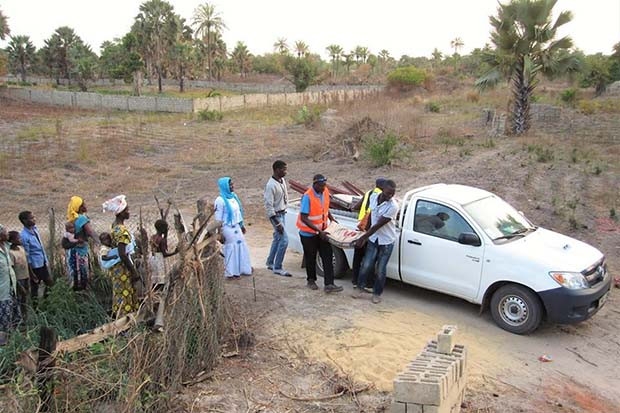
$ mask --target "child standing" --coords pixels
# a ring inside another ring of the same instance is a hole
[[[162,293],[164,287],[167,270],[165,263],[165,258],[175,255],[178,251],[178,247],[172,252],[168,252],[168,247],[167,240],[169,227],[165,220],[159,218],[154,225],[157,232],[150,239],[151,254],[149,258],[149,267],[151,271],[151,286],[156,292],[154,309],[156,313],[156,317],[154,325],[154,331],[163,332],[164,320],[164,298]]]
[[[167,270],[165,263],[165,258],[175,255],[179,251],[176,249],[172,252],[168,252],[168,246],[167,241],[169,228],[167,223],[164,219],[160,219],[155,222],[156,235],[155,233],[150,239],[151,255],[149,262],[149,267],[151,271],[151,286],[157,289],[162,287],[165,282],[165,277]]]
[[[13,260],[13,266],[16,278],[17,300],[21,311],[22,319],[25,321],[27,313],[27,301],[30,288],[29,276],[27,259],[25,251],[21,243],[21,238],[19,232],[15,231],[8,231],[8,240],[10,244],[10,254]]]

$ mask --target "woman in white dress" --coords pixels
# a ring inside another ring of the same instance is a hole
[[[234,192],[233,180],[229,177],[223,177],[218,180],[218,186],[221,194],[216,198],[214,205],[215,208],[214,219],[221,224],[221,230],[224,240],[225,278],[232,279],[238,278],[242,275],[252,275],[252,269],[249,249],[244,234],[247,232],[243,222],[243,209],[240,201],[238,197]]]

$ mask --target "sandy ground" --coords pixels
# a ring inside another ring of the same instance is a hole
[[[263,267],[271,236],[263,215],[262,190],[274,158],[283,158],[289,163],[289,178],[308,183],[314,173],[323,173],[336,183],[346,179],[366,188],[379,176],[395,178],[400,191],[437,182],[452,182],[477,186],[496,193],[521,210],[537,224],[591,243],[605,253],[612,276],[620,266],[620,224],[610,216],[620,209],[618,119],[616,115],[584,116],[572,111],[563,111],[562,121],[521,138],[489,138],[486,130],[469,115],[481,109],[473,104],[455,108],[443,107],[441,115],[423,113],[423,103],[387,99],[359,106],[337,108],[319,127],[309,129],[261,112],[228,116],[222,123],[194,122],[180,116],[140,116],[125,120],[125,115],[67,111],[62,109],[0,102],[0,133],[2,137],[0,217],[5,224],[15,225],[16,210],[26,204],[41,216],[52,206],[63,212],[69,196],[77,192],[93,206],[92,218],[99,228],[107,228],[110,219],[94,213],[101,201],[123,189],[136,207],[153,208],[153,195],[174,194],[179,205],[192,207],[199,198],[215,199],[217,177],[232,175],[248,215],[248,238],[254,258],[255,276],[226,284],[227,297],[234,311],[233,336],[247,338],[245,347],[226,342],[220,363],[208,381],[189,387],[179,396],[185,403],[182,412],[377,412],[389,405],[392,379],[446,323],[458,325],[457,341],[468,347],[470,372],[464,412],[620,412],[619,384],[620,314],[617,290],[613,291],[606,306],[592,319],[574,326],[545,325],[530,336],[515,336],[496,327],[488,313],[480,314],[477,306],[457,299],[390,281],[380,305],[352,299],[350,279],[340,280],[346,291],[333,295],[306,289],[300,254],[287,253],[286,266],[293,278],[276,277]],[[403,146],[392,166],[373,167],[363,160],[356,162],[343,153],[340,133],[367,115],[403,135]],[[537,156],[549,149],[553,160],[543,161]],[[47,166],[23,173],[24,165]],[[350,391],[364,389],[369,382],[373,387],[353,396]],[[542,354],[551,357],[551,363],[537,361]],[[333,397],[344,389],[349,390],[341,397]]]
[[[505,332],[495,325],[488,313],[480,314],[477,306],[458,299],[395,282],[389,282],[381,304],[375,305],[368,300],[355,300],[349,296],[353,292],[350,279],[337,280],[346,289],[341,293],[328,295],[321,291],[311,291],[305,287],[305,270],[300,268],[301,254],[288,251],[284,266],[294,274],[291,278],[276,276],[263,267],[271,234],[268,227],[254,224],[247,234],[253,257],[256,276],[226,283],[226,291],[230,297],[244,297],[238,304],[242,313],[245,307],[270,308],[255,328],[258,350],[266,342],[284,352],[286,360],[297,366],[289,373],[291,382],[305,371],[303,365],[319,362],[349,376],[359,384],[370,383],[375,386],[363,400],[341,400],[343,404],[316,407],[317,403],[299,402],[285,407],[275,404],[273,393],[265,411],[362,411],[380,411],[388,405],[393,378],[411,361],[445,324],[458,325],[457,342],[467,347],[469,356],[469,383],[463,411],[478,412],[607,412],[620,411],[620,397],[617,391],[620,381],[617,374],[620,362],[616,356],[620,346],[615,330],[618,318],[617,297],[612,296],[607,306],[593,319],[575,326],[545,325],[531,336],[519,336]],[[219,403],[234,407],[235,389],[249,372],[241,368],[242,373],[228,379],[229,396]],[[271,373],[274,389],[292,389],[283,377],[281,369],[275,368]],[[212,399],[199,397],[194,400],[197,411],[218,411]],[[306,396],[318,394],[313,388],[302,390],[303,381],[294,388]],[[230,361],[224,360],[218,371],[230,371]],[[246,404],[249,411],[262,405],[256,402]],[[537,359],[545,354],[553,361],[544,363]],[[248,362],[257,356],[250,351],[246,356]],[[200,390],[213,389],[213,384],[206,384]],[[252,388],[259,384],[261,380],[252,380]],[[219,378],[216,382],[221,390],[222,383]],[[252,300],[256,286],[256,301]]]

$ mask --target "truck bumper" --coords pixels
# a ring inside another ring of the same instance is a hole
[[[569,289],[564,287],[543,291],[538,293],[545,307],[548,321],[561,324],[570,324],[579,322],[588,319],[599,311],[606,302],[611,286],[612,277],[608,274],[606,279],[593,288],[578,290]]]

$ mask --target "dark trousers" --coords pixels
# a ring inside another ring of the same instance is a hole
[[[309,237],[300,235],[300,237],[304,253],[306,267],[307,279],[308,282],[316,282],[317,278],[316,273],[316,256],[318,251],[323,265],[324,275],[324,285],[330,285],[334,284],[334,275],[332,257],[333,254],[331,244],[326,240],[321,239],[318,235]]]
[[[363,247],[354,249],[354,254],[352,266],[352,283],[357,286],[361,267],[362,263],[366,250],[367,243],[365,243]],[[375,272],[373,272],[367,276],[366,285],[360,287],[368,287],[372,288],[375,278]]]
[[[25,321],[27,316],[28,297],[30,289],[30,279],[21,279],[17,281],[17,298],[20,308],[22,316],[22,320]]]
[[[40,283],[44,282],[47,288],[53,286],[54,282],[49,272],[47,265],[44,265],[43,267],[32,269],[32,271],[39,281],[34,282],[31,277],[30,284],[31,296],[33,303],[33,307],[36,307],[38,298],[38,292]],[[48,289],[46,288],[44,293],[47,294]]]

